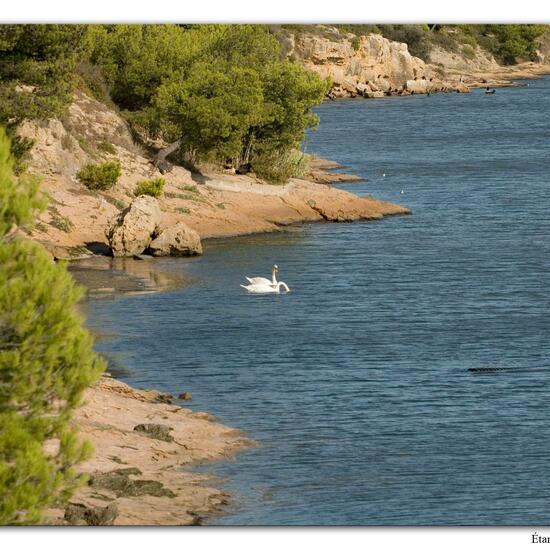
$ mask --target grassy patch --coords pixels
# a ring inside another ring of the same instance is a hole
[[[47,233],[48,230],[47,225],[41,222],[39,222],[35,224],[35,229],[42,232]]]
[[[113,205],[120,210],[124,210],[127,206],[128,205],[124,202],[116,198],[112,197],[108,195],[102,195],[105,200],[109,203]]]
[[[189,214],[191,209],[187,208],[179,207],[181,208],[176,208],[175,211],[179,213],[185,214]]]
[[[83,255],[88,255],[89,253],[88,249],[84,246],[74,246],[68,248],[67,251],[70,256],[74,258],[75,257],[79,257]]]
[[[185,186],[179,188],[182,189],[182,190],[194,193],[199,193],[199,191],[196,185],[183,185]]]
[[[57,229],[62,231],[68,233],[73,229],[73,225],[69,219],[65,217],[61,216],[57,214],[52,214],[52,218],[50,222],[50,225]]]
[[[77,142],[78,140],[79,145],[84,152],[93,158],[97,158],[97,154],[95,150],[92,147],[85,139],[81,137],[77,137]]]
[[[100,142],[97,146],[98,150],[105,153],[113,155],[117,154],[116,153],[116,149],[111,143],[105,142]]]

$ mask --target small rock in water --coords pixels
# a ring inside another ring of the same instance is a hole
[[[191,401],[192,399],[192,393],[190,392],[182,392],[177,398],[185,401]]]

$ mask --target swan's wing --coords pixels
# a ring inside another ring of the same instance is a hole
[[[260,284],[252,284],[248,285],[239,285],[246,290],[251,293],[270,293],[279,291],[272,285]]]
[[[245,277],[249,282],[250,284],[257,285],[272,285],[272,281],[266,278],[262,277],[252,277],[254,278]]]

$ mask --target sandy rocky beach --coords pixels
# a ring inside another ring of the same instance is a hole
[[[42,244],[56,260],[71,260],[71,270],[76,280],[88,288],[90,297],[110,297],[131,292],[154,292],[186,285],[183,277],[157,270],[154,260],[144,261],[142,254],[111,258],[108,230],[113,221],[136,202],[133,191],[138,180],[164,176],[166,183],[164,195],[154,205],[160,217],[155,223],[165,230],[179,225],[192,234],[200,248],[200,240],[283,230],[287,225],[308,222],[347,222],[410,213],[406,207],[358,195],[327,185],[336,182],[361,180],[356,176],[343,174],[336,163],[320,159],[311,160],[309,173],[302,179],[292,179],[285,185],[266,185],[251,175],[239,175],[228,171],[193,173],[178,165],[163,175],[151,161],[151,155],[135,142],[125,120],[115,111],[79,89],[64,120],[23,123],[20,134],[35,141],[29,161],[29,171],[42,177],[42,189],[49,194],[50,203],[31,233],[23,235]],[[189,469],[213,460],[226,459],[255,443],[238,431],[220,424],[207,412],[195,412],[182,406],[189,395],[182,394],[181,399],[151,390],[137,390],[105,374],[95,386],[89,389],[74,419],[84,437],[93,443],[96,455],[81,467],[89,476],[88,484],[75,493],[66,508],[48,510],[48,524],[81,525],[172,525],[199,524],[226,508],[232,497],[220,488],[221,481]],[[84,164],[104,162],[119,159],[123,170],[119,182],[109,192],[90,191],[77,181],[76,173]],[[513,78],[534,78],[549,71],[546,65],[530,65],[511,69],[471,70],[466,85],[509,85]],[[320,44],[314,53],[331,60],[331,45]],[[455,69],[459,87],[466,86],[461,66]],[[401,52],[402,47],[390,46],[388,62]],[[358,54],[343,49],[339,55],[347,61]],[[334,72],[334,67],[316,64],[318,72]],[[350,95],[343,82],[339,89],[342,96]],[[420,60],[410,60],[412,72]],[[363,50],[375,47],[366,40]],[[101,144],[112,144],[108,152]]]
[[[88,484],[74,495],[65,509],[51,509],[48,514],[48,524],[68,525],[165,525],[200,524],[205,518],[217,513],[228,503],[229,495],[211,484],[220,482],[207,475],[189,472],[186,468],[221,459],[227,459],[253,443],[240,432],[217,423],[212,415],[205,412],[194,412],[173,403],[174,397],[152,390],[137,390],[107,375],[85,393],[84,403],[74,417],[83,437],[90,441],[95,449],[94,457],[81,468],[89,477]]]

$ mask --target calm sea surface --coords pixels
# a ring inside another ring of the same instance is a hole
[[[193,394],[192,409],[210,411],[226,424],[243,430],[262,445],[207,469],[227,479],[225,489],[235,494],[235,505],[215,524],[356,524],[373,525],[492,524],[550,524],[550,78],[488,96],[477,90],[472,93],[329,102],[317,108],[321,127],[307,138],[307,151],[342,162],[349,172],[363,175],[369,182],[342,187],[411,207],[413,215],[355,224],[314,224],[292,228],[286,233],[207,242],[203,258],[157,260],[158,268],[187,274],[196,284],[177,291],[88,303],[88,325],[110,335],[96,347],[128,370],[122,379],[136,386]],[[279,277],[293,289],[289,295],[246,295],[239,287],[245,276],[269,276],[272,263],[280,265]],[[507,369],[489,373],[472,372],[467,369],[486,367]]]

